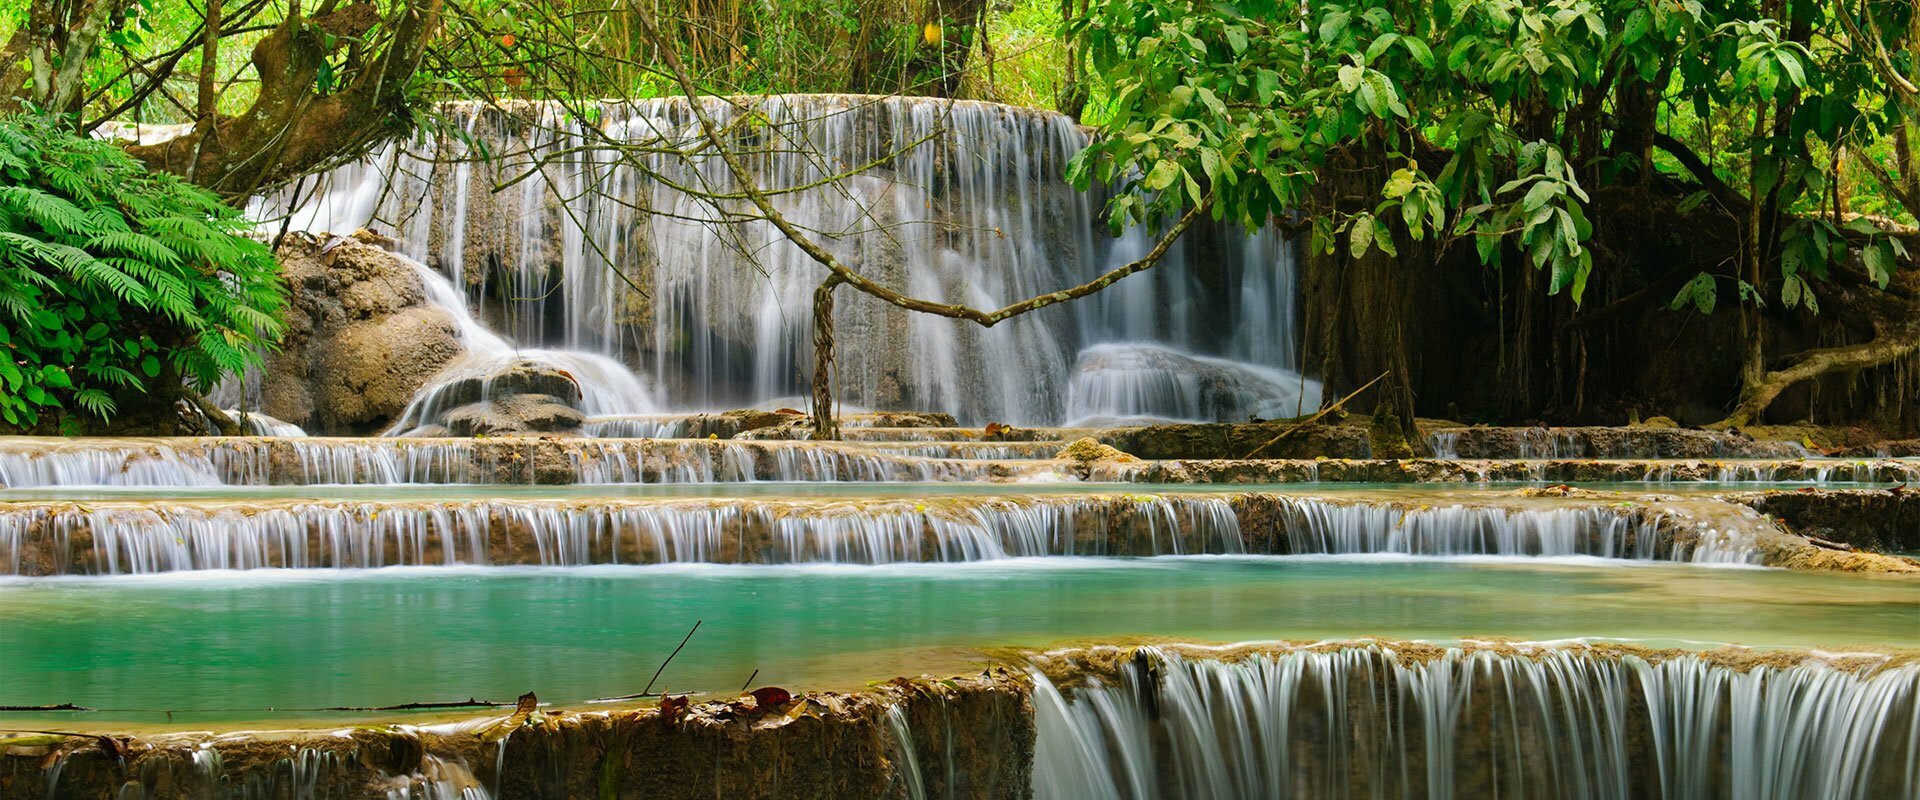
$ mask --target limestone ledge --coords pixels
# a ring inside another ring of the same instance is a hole
[[[1468,638],[1454,644],[1388,640],[1209,644],[1097,645],[1040,651],[1009,650],[989,655],[1002,664],[967,677],[898,678],[858,692],[675,699],[652,707],[543,708],[442,724],[374,724],[342,729],[159,733],[138,735],[32,732],[0,738],[0,799],[222,797],[243,786],[250,797],[442,797],[480,789],[480,796],[524,798],[883,798],[936,797],[995,800],[1031,797],[1035,766],[1036,725],[1032,669],[1063,689],[1115,683],[1122,666],[1165,659],[1237,661],[1305,652],[1344,653],[1373,666],[1463,664],[1476,657],[1533,659],[1564,655],[1585,663],[1634,662],[1655,665],[1686,657],[1736,673],[1799,667],[1829,668],[1867,678],[1920,663],[1920,651],[1878,648],[1832,650],[1656,649],[1627,644],[1542,643]],[[1502,690],[1498,670],[1464,683],[1462,733],[1500,727],[1485,716]],[[1346,699],[1357,724],[1375,724],[1379,706]]]

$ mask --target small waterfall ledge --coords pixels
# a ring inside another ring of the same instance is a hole
[[[1425,483],[1539,482],[1566,483],[1920,483],[1920,461],[1908,459],[1674,460],[1556,460],[1194,459],[1082,465],[1052,459],[1065,444],[1057,441],[977,441],[978,430],[850,428],[850,443],[803,442],[772,437],[731,439],[602,439],[575,437],[408,438],[198,437],[145,439],[0,437],[0,488],[112,486],[153,487],[372,484],[608,484],[773,481],[1110,481],[1152,483],[1285,483],[1308,482]],[[647,425],[725,428],[724,419],[648,418]],[[1028,437],[1043,431],[1020,429]]]
[[[766,707],[747,697],[694,702],[682,709],[543,710],[527,719],[493,717],[449,724],[368,726],[338,731],[159,735],[119,740],[125,764],[89,736],[33,735],[0,740],[0,798],[212,796],[242,786],[249,797],[527,798],[622,797],[934,800],[1066,799],[1141,800],[1205,797],[1379,797],[1758,798],[1762,800],[1864,800],[1920,793],[1920,654],[1723,650],[1686,652],[1617,645],[1462,644],[1370,641],[1197,647],[1097,648],[1040,653],[1026,670],[997,667],[964,679],[899,679],[853,694],[809,693]]]
[[[690,500],[340,501],[0,503],[0,569],[11,575],[111,575],[218,569],[331,568],[450,565],[733,564],[955,562],[1042,556],[1159,556],[1200,554],[1474,556],[1587,556],[1618,559],[1896,570],[1905,562],[1871,554],[1822,551],[1742,506],[1706,500],[1645,503],[1607,497],[1545,504],[1521,497],[1419,502],[1352,497],[1233,493],[1208,495],[1090,495],[962,496],[921,500]]]
[[[1404,643],[1281,648],[1115,650],[1050,656],[1036,674],[1036,800],[1139,800],[1204,797],[1422,797],[1437,800],[1483,797],[1628,798],[1893,798],[1920,794],[1920,666],[1879,656],[1648,652],[1629,647],[1476,646],[1452,649]],[[1085,654],[1106,665],[1107,675],[1090,678],[1069,665]],[[1078,684],[1064,689],[1044,673],[1064,669]]]

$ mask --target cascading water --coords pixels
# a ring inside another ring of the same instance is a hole
[[[524,483],[611,484],[771,481],[786,482],[1041,480],[1071,480],[1051,458],[1065,445],[1055,442],[915,442],[912,429],[887,430],[881,440],[833,445],[782,440],[663,440],[517,437],[408,439],[292,438],[71,439],[52,444],[30,438],[0,438],[0,488],[129,486],[159,487],[362,484],[501,484]],[[1626,465],[1603,474],[1608,481],[1684,482],[1778,482],[1892,484],[1920,482],[1920,461],[1809,460],[1753,463],[1664,462]],[[1596,480],[1573,469],[1548,473],[1535,463],[1531,474],[1518,462],[1484,462],[1473,470],[1438,480]],[[1096,480],[1165,481],[1166,471],[1121,464],[1089,476]],[[1315,480],[1341,474],[1304,461],[1295,472],[1267,472],[1266,481]],[[1178,482],[1233,481],[1245,478],[1197,476],[1174,479]],[[684,424],[647,422],[667,432]]]
[[[241,507],[223,503],[14,503],[0,510],[0,575],[131,574],[198,570],[280,568],[363,568],[404,565],[550,565],[694,563],[842,563],[965,562],[1043,556],[1159,556],[1209,554],[1402,554],[1428,556],[1595,556],[1630,559],[1748,564],[1760,561],[1759,535],[1771,525],[1753,514],[1749,529],[1714,529],[1664,513],[1599,506],[1567,509],[1468,508],[1408,509],[1389,504],[1249,493],[1214,496],[1045,495],[1022,497],[955,497],[920,501],[674,500],[343,502],[286,501]]]
[[[1751,538],[1733,531],[1702,529],[1681,540],[1658,515],[1623,514],[1614,509],[1587,507],[1513,510],[1508,508],[1458,505],[1414,509],[1388,504],[1331,503],[1317,498],[1282,498],[1280,530],[1286,539],[1285,552],[1296,554],[1363,554],[1386,553],[1433,556],[1464,555],[1595,556],[1606,558],[1654,559],[1716,563],[1756,563],[1760,555]]]
[[[406,254],[437,267],[469,296],[483,298],[483,315],[517,342],[593,352],[644,368],[665,406],[718,409],[800,394],[811,371],[810,296],[826,273],[764,222],[737,223],[740,201],[695,196],[675,187],[699,187],[722,196],[739,188],[720,160],[682,154],[702,142],[685,99],[601,103],[591,125],[543,105],[447,108],[461,132],[394,143],[365,161],[331,172],[310,202],[265,197],[253,209],[260,218],[290,214],[294,228],[341,233],[369,225],[396,236]],[[1036,312],[989,329],[905,311],[845,289],[836,307],[838,387],[844,402],[867,407],[950,410],[974,422],[1054,423],[1074,416],[1216,418],[1290,414],[1318,406],[1318,385],[1295,374],[1295,293],[1292,250],[1279,235],[1203,227],[1175,246],[1164,264],[1081,301]],[[875,280],[914,295],[987,307],[1084,282],[1149,250],[1150,232],[1105,235],[1101,193],[1074,191],[1060,178],[1087,136],[1065,116],[982,103],[850,96],[784,96],[741,110],[718,98],[706,101],[784,214]],[[497,156],[478,164],[468,143],[478,141]],[[617,154],[608,142],[644,145],[643,150]],[[748,111],[766,118],[742,128]]]
[[[593,416],[641,414],[658,410],[652,394],[637,375],[617,360],[601,354],[575,350],[519,349],[477,321],[468,306],[465,297],[443,276],[418,261],[401,256],[420,276],[428,302],[446,311],[455,322],[464,351],[460,358],[445,367],[411,402],[387,435],[419,435],[445,429],[446,414],[462,404],[491,397],[493,382],[522,362],[559,370],[578,388],[582,411]],[[458,389],[478,384],[478,398],[469,397]]]
[[[1641,797],[1839,800],[1920,796],[1920,665],[1845,670],[1817,662],[1734,666],[1690,654],[1659,660],[1573,648],[1542,647],[1530,652],[1454,648],[1438,654],[1403,654],[1388,645],[1366,645],[1257,654],[1238,660],[1192,659],[1148,648],[1118,669],[1117,683],[1063,689],[1036,671],[1034,703],[1038,730],[1034,787],[1037,800],[1147,800],[1154,798],[1543,797],[1593,799]]]
[[[363,568],[403,565],[734,563],[839,563],[962,562],[1016,557],[1238,553],[1244,549],[1235,510],[1224,498],[1158,498],[1146,501],[1065,497],[910,503],[887,501],[835,504],[777,501],[720,504],[704,501],[555,503],[479,501],[425,504],[297,503],[241,510],[228,506],[112,507],[22,507],[0,512],[0,574],[135,574],[214,569],[305,568]]]

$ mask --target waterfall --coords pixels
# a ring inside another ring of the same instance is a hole
[[[145,439],[0,437],[0,488],[135,486],[154,487],[367,484],[615,484],[762,481],[799,482],[889,481],[1069,480],[1050,459],[1064,444],[1056,442],[946,442],[913,440],[930,429],[848,429],[849,439],[877,439],[836,444],[763,439],[432,438],[195,438]],[[1901,483],[1920,481],[1920,461],[1810,461],[1745,463],[1663,462],[1586,476],[1574,469],[1533,474],[1531,480],[1739,481]],[[1317,473],[1335,480],[1378,480],[1374,472],[1326,473],[1313,461],[1297,474],[1282,470],[1262,474],[1264,481],[1312,480]],[[1162,471],[1118,468],[1095,476],[1101,480],[1142,481],[1168,480]],[[1245,480],[1203,474],[1172,478],[1176,483]],[[1492,462],[1466,476],[1486,480],[1492,468],[1514,465]],[[1494,480],[1528,479],[1503,468]],[[662,429],[685,422],[658,422]]]
[[[244,436],[305,437],[307,433],[298,426],[268,415],[235,408],[224,409],[239,425]]]
[[[252,213],[316,232],[372,227],[397,238],[404,253],[433,266],[455,290],[480,301],[475,314],[523,345],[589,352],[640,368],[663,408],[731,408],[802,394],[811,371],[811,295],[826,273],[765,222],[738,222],[742,201],[692,195],[678,186],[736,195],[740,188],[720,160],[685,154],[703,143],[685,98],[598,103],[583,121],[549,105],[447,106],[448,130],[422,132],[325,176],[313,197],[260,197]],[[949,410],[978,422],[1056,423],[1073,415],[1212,419],[1317,407],[1319,386],[1297,376],[1295,269],[1291,246],[1273,229],[1255,233],[1206,224],[1176,244],[1164,263],[1083,300],[1038,311],[990,328],[902,311],[843,287],[836,308],[838,389],[849,406]],[[1147,252],[1152,232],[1106,233],[1103,190],[1076,191],[1062,179],[1067,163],[1086,144],[1087,134],[1062,115],[991,104],[912,98],[810,95],[758,98],[745,108],[715,97],[701,101],[733,131],[733,144],[785,215],[845,261],[881,283],[922,297],[989,307],[1078,284]],[[623,153],[608,143],[645,145]],[[1069,394],[1099,401],[1083,408]]]
[[[594,416],[639,414],[658,410],[651,392],[627,366],[602,354],[574,350],[518,349],[475,319],[464,295],[443,276],[416,260],[399,255],[420,277],[428,303],[445,310],[455,323],[464,352],[423,387],[389,431],[388,435],[418,435],[437,427],[443,429],[446,413],[475,399],[484,400],[491,396],[493,381],[518,363],[528,363],[559,370],[579,388],[582,412]],[[458,388],[475,381],[480,387],[478,398],[469,397]]]
[[[1600,506],[1563,509],[1468,508],[1409,509],[1390,503],[1245,493],[1212,495],[1032,495],[831,501],[759,499],[344,501],[273,501],[242,506],[218,502],[12,503],[0,510],[0,575],[123,574],[258,568],[365,568],[405,565],[549,565],[696,563],[885,563],[960,562],[1043,556],[1163,556],[1242,553],[1275,555],[1396,553],[1419,556],[1597,556],[1628,559],[1753,564],[1762,560],[1758,534],[1772,524],[1752,515],[1751,529],[1715,529],[1661,512]]]
[[[1482,797],[1622,798],[1634,797],[1840,800],[1920,796],[1920,665],[1846,670],[1818,662],[1729,664],[1708,655],[1647,656],[1584,648],[1541,648],[1529,651],[1455,648],[1437,654],[1400,652],[1392,645],[1366,645],[1259,653],[1238,660],[1196,659],[1147,647],[1119,668],[1112,684],[1091,678],[1084,687],[1066,688],[1034,672],[1037,729],[1035,795],[1040,800],[1137,800],[1204,797],[1273,798],[1423,797],[1435,800]]]
[[[1667,521],[1657,514],[1637,515],[1602,507],[1514,508],[1456,505],[1412,509],[1392,504],[1338,503],[1315,498],[1282,497],[1280,530],[1286,540],[1285,551],[1294,554],[1357,554],[1388,553],[1435,556],[1488,555],[1565,556],[1579,555],[1642,560],[1655,559],[1712,563],[1758,563],[1761,554],[1752,537],[1738,532],[1704,528],[1683,539],[1672,535]]]
[[[0,572],[16,575],[85,574],[111,575],[231,569],[533,564],[555,566],[679,563],[834,563],[867,564],[974,561],[1037,556],[1143,556],[1243,552],[1236,510],[1223,498],[1039,498],[972,498],[942,502],[668,501],[364,503],[302,502],[242,508],[224,505],[113,506],[23,505],[0,511]]]

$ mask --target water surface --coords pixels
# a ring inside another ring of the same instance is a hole
[[[1379,637],[1443,640],[1489,636],[1545,640],[1612,637],[1667,646],[1920,646],[1920,595],[1912,581],[1861,576],[1570,559],[1486,559],[1193,557],[1145,559],[1028,559],[963,565],[751,567],[420,568],[194,573],[141,577],[0,580],[0,705],[76,704],[101,710],[57,719],[191,724],[325,716],[310,709],[477,698],[507,700],[527,691],[561,704],[638,692],[697,619],[703,625],[654,687],[698,692],[734,692],[758,669],[757,683],[802,688],[854,688],[891,675],[966,671],[986,662],[979,648],[1154,637],[1208,642]]]

